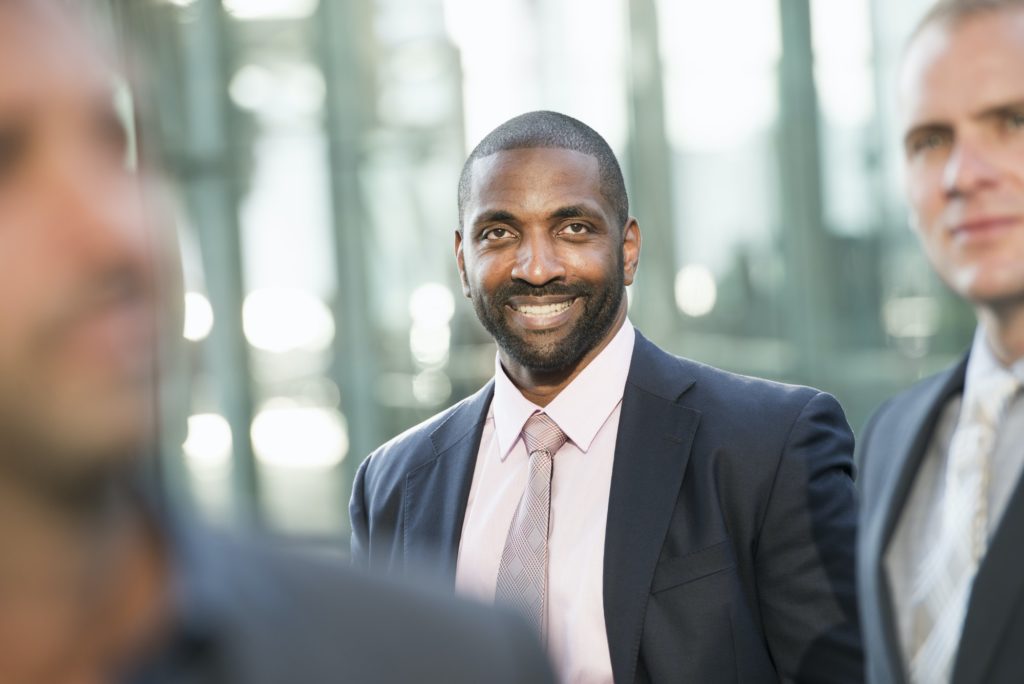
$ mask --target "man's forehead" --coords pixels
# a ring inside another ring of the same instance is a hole
[[[538,147],[506,150],[499,151],[475,160],[472,167],[473,195],[482,191],[509,190],[520,188],[540,178],[557,186],[569,185],[592,186],[594,190],[599,190],[600,172],[598,160],[589,154],[561,148]]]
[[[1024,9],[1009,9],[979,13],[955,22],[941,21],[925,27],[907,47],[900,73],[900,101],[906,118],[941,113],[932,109],[983,107],[996,104],[1003,99],[1013,99],[1024,96]]]
[[[78,86],[89,90],[110,82],[111,71],[109,63],[73,18],[67,13],[48,2],[37,4],[21,1],[8,4],[7,0],[0,0],[0,98],[23,95],[56,87]]]

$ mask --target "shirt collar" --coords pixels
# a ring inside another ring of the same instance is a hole
[[[504,460],[518,440],[526,422],[534,413],[542,411],[558,424],[568,438],[582,451],[586,452],[601,428],[622,399],[635,341],[635,331],[628,318],[609,343],[547,407],[542,408],[525,398],[508,377],[496,355],[495,362],[495,388],[490,410],[493,420],[500,459]]]
[[[985,384],[985,380],[992,375],[1003,374],[1011,374],[1024,383],[1024,358],[1018,360],[1008,367],[1002,364],[991,349],[983,326],[979,325],[976,330],[968,360],[965,380],[964,395],[965,405]]]

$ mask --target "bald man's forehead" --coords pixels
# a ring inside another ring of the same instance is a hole
[[[111,63],[100,51],[73,14],[48,0],[0,0],[0,106],[5,99],[45,89],[76,84],[92,88],[112,77]]]

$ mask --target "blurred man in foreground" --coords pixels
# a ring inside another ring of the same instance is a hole
[[[882,406],[867,426],[860,450],[863,495],[859,547],[860,594],[870,677],[872,682],[967,683],[1024,681],[1024,521],[1024,400],[1019,389],[1024,378],[1024,0],[944,0],[934,7],[911,38],[902,66],[901,86],[907,191],[916,233],[939,277],[977,311],[978,327],[969,353],[954,367],[921,382]]]
[[[125,129],[113,105],[111,68],[59,3],[39,0],[0,2],[0,682],[7,684],[79,684],[117,681],[280,683],[289,682],[546,682],[549,675],[527,628],[475,609],[360,580],[323,555],[313,558],[290,552],[265,550],[179,522],[138,487],[139,457],[155,446],[155,376],[158,321],[164,298],[157,277],[160,253],[144,202],[143,175],[128,171]]]

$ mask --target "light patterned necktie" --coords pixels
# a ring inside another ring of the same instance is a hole
[[[991,460],[996,441],[998,425],[1007,405],[1020,387],[1020,381],[1008,371],[987,376],[972,397],[965,401],[950,445],[942,507],[941,533],[918,568],[911,590],[911,602],[913,606],[913,639],[910,666],[911,680],[917,684],[937,684],[950,681],[973,581],[987,546]]]
[[[529,479],[512,522],[499,566],[495,596],[496,601],[515,607],[531,619],[542,636],[546,633],[547,620],[548,543],[553,456],[566,441],[566,436],[553,420],[543,413],[536,413],[527,420],[522,432],[529,455]]]

